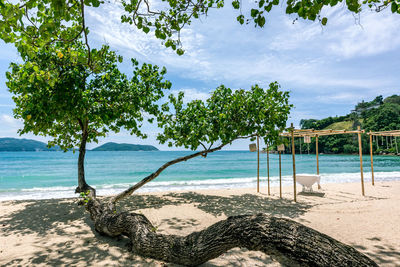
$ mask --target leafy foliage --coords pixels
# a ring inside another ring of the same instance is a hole
[[[14,111],[15,117],[24,120],[24,127],[20,130],[21,134],[31,132],[37,135],[53,136],[52,145],[57,144],[64,150],[80,145],[82,133],[87,133],[87,141],[97,141],[99,136],[103,136],[110,131],[118,132],[123,126],[135,135],[145,137],[139,128],[144,119],[144,112],[153,115],[158,115],[158,106],[154,103],[163,96],[163,89],[170,89],[170,82],[163,79],[166,70],[147,64],[138,67],[138,61],[132,60],[134,70],[131,80],[119,70],[117,64],[121,60],[107,45],[98,50],[92,49],[92,56],[96,59],[93,65],[95,72],[87,63],[88,51],[81,41],[73,41],[66,46],[64,42],[58,42],[39,49],[32,59],[27,53],[23,58],[25,63],[21,64],[11,63],[11,71],[7,73],[7,86],[14,95],[13,99],[17,105]]]
[[[81,2],[76,0],[70,0],[66,1],[58,0],[30,0],[28,1],[10,2],[6,1],[2,2],[0,9],[0,37],[6,42],[14,43],[22,57],[27,54],[31,57],[42,47],[54,42],[61,41],[67,42],[72,41],[80,37],[83,31],[85,30],[82,24],[83,20],[81,6]],[[88,6],[94,1],[87,1]]]
[[[205,149],[215,144],[221,144],[226,145],[237,139],[249,136],[256,136],[265,137],[265,141],[273,141],[278,140],[279,134],[285,127],[289,112],[292,106],[288,102],[289,93],[279,91],[280,86],[276,82],[270,84],[268,89],[266,90],[256,85],[249,90],[240,89],[235,91],[222,85],[215,90],[207,101],[195,100],[184,106],[183,99],[184,95],[181,91],[178,96],[170,95],[169,97],[172,107],[167,103],[162,106],[164,113],[159,116],[159,127],[163,128],[164,132],[158,136],[158,140],[162,143],[168,142],[169,146],[175,146],[188,148],[195,151],[200,145]]]
[[[99,0],[21,0],[16,3],[0,0],[0,37],[7,42],[19,43],[18,48],[22,54],[31,50],[24,51],[27,44],[31,44],[37,47],[56,41],[70,42],[79,38],[82,33],[88,34],[89,30],[85,27],[84,12],[84,6],[98,7],[104,4],[116,5],[120,4]],[[147,0],[122,0],[121,3],[124,13],[121,17],[121,22],[130,24],[147,34],[150,33],[162,41],[165,46],[175,50],[178,55],[182,55],[184,51],[181,43],[180,36],[182,29],[193,21],[207,15],[210,10],[225,7],[225,0],[163,0],[159,2],[151,2]],[[258,0],[247,2],[240,0],[232,0],[231,6],[239,12],[236,19],[240,24],[252,24],[256,27],[264,27],[269,12],[275,7],[284,6],[286,14],[294,15],[294,20],[301,19],[314,21],[318,20],[324,26],[328,24],[328,17],[321,17],[321,12],[324,7],[333,7],[341,4],[350,12],[354,14],[360,13],[362,9],[368,8],[378,12],[389,7],[393,13],[400,14],[400,0],[364,0],[360,2],[356,0],[288,0],[284,1],[276,0]]]
[[[300,120],[300,127],[303,129],[323,129],[334,123],[339,122],[346,120],[348,120],[349,116],[350,115],[345,115],[347,116],[342,116],[330,117],[319,120],[313,119],[304,119]]]
[[[126,13],[121,18],[123,23],[134,24],[139,29],[146,33],[153,32],[156,37],[163,40],[166,47],[170,47],[180,55],[184,52],[181,47],[180,36],[180,32],[185,25],[191,24],[192,20],[208,14],[209,9],[221,8],[225,6],[225,0],[163,0],[163,5],[153,4],[146,0],[123,0],[122,3]],[[240,0],[233,0],[230,5],[239,12],[236,20],[241,24],[247,24],[252,23],[256,27],[264,27],[267,19],[267,14],[275,7],[284,5],[285,9],[285,13],[295,15],[295,20],[300,18],[313,21],[318,20],[324,27],[328,22],[328,18],[320,15],[323,7],[331,7],[341,4],[349,11],[354,14],[360,13],[363,8],[368,8],[378,12],[388,7],[391,7],[392,12],[400,14],[400,0],[391,1],[383,0],[364,0],[360,2],[357,0],[290,0],[283,1],[275,0],[259,0],[247,2]]]

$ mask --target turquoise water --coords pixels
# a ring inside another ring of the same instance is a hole
[[[77,182],[77,155],[70,152],[0,152],[0,200],[13,199],[33,199],[61,197],[74,197],[73,192]],[[192,189],[247,187],[255,187],[257,172],[257,154],[246,151],[221,151],[210,154],[205,158],[200,157],[171,166],[152,182],[140,190],[143,192]],[[192,153],[188,151],[127,152],[102,152],[88,151],[85,164],[86,178],[89,184],[96,187],[99,194],[106,195],[119,192],[150,174],[167,161]],[[359,157],[354,155],[320,155],[320,173],[322,177],[321,183],[346,182],[358,182],[360,178]],[[374,156],[374,172],[377,180],[400,180],[400,157],[390,156]],[[315,155],[296,155],[296,173],[316,174],[316,166]],[[282,172],[284,185],[292,182],[292,155],[282,155]],[[270,158],[270,174],[273,186],[278,184],[278,155],[272,154]],[[260,168],[261,183],[265,183],[267,174],[266,165],[266,154],[260,154],[261,159]],[[370,180],[370,156],[363,156],[365,181]]]

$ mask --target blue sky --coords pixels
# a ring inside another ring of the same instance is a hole
[[[87,19],[91,32],[89,36],[93,46],[106,42],[129,62],[129,58],[134,57],[141,61],[167,67],[168,72],[167,77],[173,84],[172,92],[185,91],[186,100],[207,98],[208,94],[220,84],[233,88],[249,88],[256,83],[266,87],[271,81],[278,81],[284,90],[290,91],[290,102],[296,107],[292,110],[288,123],[293,122],[297,127],[300,119],[315,118],[347,114],[360,100],[370,100],[379,95],[387,96],[400,93],[400,33],[400,16],[391,14],[388,10],[378,13],[367,10],[363,11],[359,18],[354,16],[340,7],[323,10],[323,15],[328,17],[328,25],[322,28],[319,23],[299,20],[293,24],[293,17],[284,14],[284,7],[276,7],[267,18],[267,22],[263,30],[250,25],[239,25],[236,21],[237,12],[229,5],[221,10],[212,10],[208,16],[194,22],[182,32],[182,42],[186,52],[182,57],[162,46],[160,41],[149,35],[137,31],[129,25],[121,25],[119,19],[121,10],[115,5],[106,5],[101,8],[87,10]],[[18,60],[16,49],[0,41],[0,137],[18,137],[17,130],[23,124],[12,117],[13,102],[5,84],[5,73],[10,62]],[[101,140],[99,144],[111,141],[132,143],[151,144],[165,150],[170,148],[159,145],[155,139],[157,128],[146,124],[143,130],[149,134],[148,140],[142,140],[123,131],[117,134],[112,134]],[[247,149],[249,141],[244,140],[233,144],[229,149]],[[26,134],[24,137],[44,141],[48,139]],[[128,74],[131,70],[129,64],[123,64],[122,69]],[[98,144],[89,144],[90,149]]]

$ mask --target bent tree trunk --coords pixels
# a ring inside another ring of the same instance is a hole
[[[113,213],[113,203],[101,203],[98,199],[93,199],[88,202],[87,208],[95,225],[95,229],[100,233],[110,236],[124,235],[130,238],[133,252],[140,255],[172,263],[191,266],[199,265],[219,256],[229,250],[236,247],[260,251],[273,256],[279,261],[283,258],[302,264],[313,266],[378,266],[375,262],[353,248],[308,227],[289,219],[273,217],[265,214],[232,216],[201,231],[192,233],[186,236],[164,235],[156,232],[156,229],[144,215],[140,214],[124,212],[117,214]]]
[[[144,215],[126,212],[116,213],[115,208],[116,202],[132,193],[137,189],[156,178],[163,170],[172,165],[192,158],[219,150],[225,145],[220,146],[175,159],[164,164],[158,170],[146,177],[135,185],[115,196],[107,202],[102,202],[95,197],[88,198],[86,206],[94,223],[95,228],[99,233],[113,237],[121,235],[127,236],[131,241],[132,251],[137,254],[172,263],[191,266],[199,265],[219,256],[232,248],[238,247],[261,251],[275,257],[279,261],[287,265],[287,259],[305,265],[316,266],[376,266],[378,265],[366,256],[355,249],[308,227],[289,219],[272,217],[265,214],[234,216],[219,222],[201,231],[192,233],[186,236],[164,235],[156,232],[156,229]]]

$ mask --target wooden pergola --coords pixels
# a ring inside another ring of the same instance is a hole
[[[396,137],[400,136],[400,130],[393,130],[389,131],[370,132],[368,132],[370,145],[370,149],[371,165],[372,183],[373,186],[374,184],[374,179],[373,160],[373,144],[372,146],[373,140],[373,136],[376,136],[395,137],[396,153],[398,153],[397,141]]]
[[[357,130],[333,130],[329,129],[325,130],[303,129],[294,129],[293,122],[287,132],[282,132],[280,135],[284,137],[291,137],[292,164],[293,162],[293,177],[294,197],[294,201],[297,202],[296,193],[296,175],[295,154],[295,150],[294,137],[305,137],[307,136],[316,138],[316,152],[317,172],[319,176],[319,162],[318,141],[318,137],[321,136],[333,135],[342,134],[357,134],[358,136],[359,149],[360,165],[361,181],[362,195],[365,196],[364,185],[363,167],[362,158],[362,153],[361,134],[366,131],[360,129],[360,126],[358,126]],[[267,146],[267,159],[268,181],[268,195],[270,195],[270,188],[269,165],[269,156],[268,143]],[[280,187],[280,197],[282,197],[281,175],[281,171],[280,152],[279,154],[279,165]],[[257,192],[259,192],[259,148],[258,153],[257,184]],[[259,147],[258,137],[257,139],[257,149]],[[400,137],[400,131],[398,131],[399,135]]]

